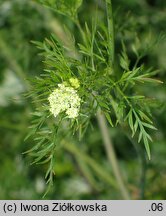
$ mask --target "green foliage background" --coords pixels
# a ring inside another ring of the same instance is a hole
[[[30,165],[32,159],[21,153],[26,151],[35,144],[34,140],[23,141],[28,132],[30,123],[31,113],[34,109],[34,105],[30,98],[26,98],[25,95],[29,90],[30,86],[29,79],[38,75],[43,71],[42,58],[38,53],[38,49],[29,41],[43,41],[46,37],[50,38],[50,33],[54,33],[62,42],[67,43],[66,38],[64,24],[70,29],[79,43],[79,38],[78,31],[73,22],[64,16],[69,0],[64,7],[57,5],[61,8],[62,14],[57,14],[55,8],[55,11],[45,7],[35,1],[27,0],[0,0],[0,7],[0,116],[0,190],[0,199],[41,199],[42,196],[46,189],[44,175],[47,169],[46,165]],[[166,3],[161,0],[117,0],[112,2],[115,24],[116,53],[121,54],[121,39],[126,44],[126,48],[131,60],[131,64],[134,64],[135,58],[132,51],[133,43],[138,51],[146,51],[144,56],[141,60],[145,65],[161,71],[155,77],[165,83],[158,85],[139,86],[149,97],[158,99],[153,104],[152,108],[153,112],[153,120],[158,130],[151,133],[154,141],[150,144],[152,157],[150,161],[146,160],[143,145],[137,144],[135,139],[130,139],[119,126],[110,129],[110,133],[124,178],[132,199],[166,199],[166,134],[165,130],[166,124],[166,88],[165,84],[166,78],[166,51],[166,42],[161,35],[165,32],[166,10]],[[111,166],[107,160],[105,151],[102,144],[102,139],[96,119],[94,117],[93,122],[93,128],[88,128],[85,138],[79,142],[72,137],[68,138],[69,144],[70,148],[59,144],[56,150],[55,177],[54,186],[46,196],[45,199],[122,199],[118,189],[114,178],[112,174]],[[100,10],[98,16],[102,19],[104,15],[103,10],[104,5],[102,0],[85,0],[79,10],[79,17],[82,23],[86,22],[90,23],[92,18],[96,12],[96,4]],[[75,17],[75,11],[81,3],[79,0],[75,6],[73,2],[72,13],[68,10],[69,15]],[[53,1],[41,1],[41,3],[47,3],[49,7]],[[148,45],[152,46],[146,50]],[[75,145],[70,145],[70,143],[75,143]]]

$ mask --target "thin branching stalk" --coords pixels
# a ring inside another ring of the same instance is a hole
[[[109,161],[111,165],[112,169],[113,172],[117,181],[119,188],[120,191],[123,197],[123,199],[130,199],[130,197],[124,182],[122,176],[119,166],[118,162],[113,145],[113,144],[110,138],[106,120],[105,117],[99,109],[97,113],[97,118],[101,132],[103,140],[103,142],[107,155]]]
[[[113,145],[113,144],[110,138],[106,120],[104,115],[103,114],[100,109],[98,109],[97,116],[98,123],[101,131],[103,142],[107,155],[109,161],[112,167],[112,169],[118,184],[120,192],[121,192],[123,199],[129,199],[130,197],[127,189],[125,186],[119,166],[118,162]],[[110,1],[106,1],[107,20],[108,28],[108,41],[110,54],[110,58],[109,60],[112,67],[113,70],[114,56],[114,51],[115,53],[114,44],[114,30],[113,21],[112,4],[111,0]]]
[[[113,18],[112,5],[112,1],[110,0],[106,0],[106,9],[107,17],[108,33],[108,45],[110,53],[109,57],[109,61],[112,67],[113,67],[114,61],[115,48],[114,41],[114,25]]]

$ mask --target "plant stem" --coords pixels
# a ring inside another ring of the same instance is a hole
[[[130,199],[130,197],[127,189],[125,186],[119,166],[118,162],[113,145],[109,135],[109,131],[107,126],[107,122],[104,115],[102,114],[101,109],[98,109],[97,114],[97,118],[101,132],[104,145],[107,155],[109,161],[112,167],[113,172],[117,181],[120,191],[122,195],[123,199]],[[108,41],[109,59],[109,63],[111,66],[113,71],[114,59],[114,54],[115,50],[114,45],[114,29],[113,20],[112,5],[112,1],[110,0],[106,0],[106,11],[107,15],[108,35]]]
[[[108,33],[108,39],[109,55],[109,61],[112,67],[113,67],[114,61],[114,54],[115,50],[114,39],[114,25],[113,18],[112,5],[112,1],[110,0],[106,0],[106,9],[107,17]]]
[[[127,188],[125,186],[119,166],[118,162],[113,145],[110,138],[108,129],[107,124],[105,117],[101,112],[101,110],[98,110],[97,114],[97,118],[99,125],[101,131],[102,137],[104,144],[108,159],[111,164],[113,172],[117,181],[117,183],[119,187],[119,189],[122,195],[123,199],[130,199],[130,197]]]

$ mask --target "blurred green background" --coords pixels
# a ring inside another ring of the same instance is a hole
[[[30,165],[32,159],[21,153],[29,149],[33,144],[33,140],[23,141],[26,135],[30,124],[31,112],[34,108],[31,100],[26,98],[24,94],[29,90],[29,78],[38,75],[43,71],[42,58],[38,55],[38,51],[31,41],[42,41],[52,33],[56,34],[59,38],[63,40],[64,34],[63,28],[65,24],[73,33],[77,39],[77,32],[75,27],[68,19],[33,1],[29,0],[0,0],[0,199],[41,199],[46,188],[44,176],[46,169],[46,165]],[[151,145],[152,158],[149,162],[144,159],[144,152],[141,158],[137,153],[137,151],[145,152],[143,148],[135,149],[132,142],[124,133],[120,128],[110,128],[110,134],[112,138],[121,169],[128,189],[132,199],[166,199],[166,98],[166,40],[163,39],[156,42],[142,60],[147,65],[161,70],[156,77],[165,83],[155,87],[150,85],[144,89],[152,97],[157,98],[159,106],[153,106],[153,118],[158,131],[152,133],[154,141]],[[98,126],[95,117],[93,120],[94,128],[88,130],[84,139],[77,144],[79,150],[72,149],[64,149],[62,145],[57,148],[56,158],[55,173],[56,173],[54,186],[44,199],[122,199],[121,195],[117,188],[112,185],[108,179],[111,172],[111,168],[107,160],[105,151],[102,144],[102,140]],[[131,61],[135,60],[130,48],[130,44],[135,40],[135,34],[140,37],[139,49],[144,49],[147,42],[154,41],[158,38],[165,32],[166,14],[166,0],[113,0],[113,9],[115,17],[116,45],[116,54],[120,53],[120,41],[123,39],[127,46]],[[79,16],[82,23],[90,21],[94,13],[97,4],[100,12],[98,16],[103,16],[103,0],[85,0],[82,6],[79,10]],[[91,175],[87,166],[90,166],[93,171]],[[93,158],[92,162],[89,158]]]

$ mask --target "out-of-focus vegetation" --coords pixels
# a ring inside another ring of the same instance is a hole
[[[58,15],[53,11],[31,0],[0,0],[0,7],[0,115],[1,113],[0,124],[0,199],[40,199],[46,189],[44,175],[47,169],[46,165],[30,165],[31,159],[22,153],[26,151],[36,143],[32,140],[23,141],[29,130],[31,114],[35,107],[30,98],[24,97],[30,88],[30,84],[29,80],[39,74],[43,71],[42,58],[38,55],[38,51],[31,41],[42,41],[52,33],[56,35],[63,43],[67,43],[64,28],[64,23],[73,33],[77,41],[79,41],[79,37],[76,26],[68,19],[62,15]],[[134,64],[135,58],[131,49],[141,50],[145,50],[145,54],[138,64],[143,63],[147,66],[161,70],[155,77],[165,83],[156,86],[152,85],[144,86],[144,90],[149,97],[158,99],[153,104],[153,120],[158,130],[153,132],[152,136],[154,141],[150,144],[152,157],[150,161],[146,160],[144,150],[144,146],[128,136],[128,132],[124,132],[120,127],[110,128],[110,133],[117,155],[121,170],[132,199],[166,199],[166,134],[165,130],[166,124],[166,88],[165,84],[166,78],[166,51],[166,41],[164,38],[166,15],[166,2],[162,0],[116,0],[112,2],[113,4],[113,9],[115,24],[116,55],[121,53],[121,39],[125,43],[131,60],[131,64]],[[93,120],[93,129],[89,128],[84,139],[79,142],[70,136],[67,141],[68,145],[58,144],[56,151],[56,157],[54,186],[46,196],[47,199],[122,199],[112,173],[112,169],[107,159],[105,151],[103,147],[101,134],[95,117]],[[90,23],[92,16],[95,16],[97,4],[100,12],[99,16],[103,17],[103,10],[104,5],[102,0],[84,0],[82,5],[79,10],[79,18],[83,23],[86,21]]]

